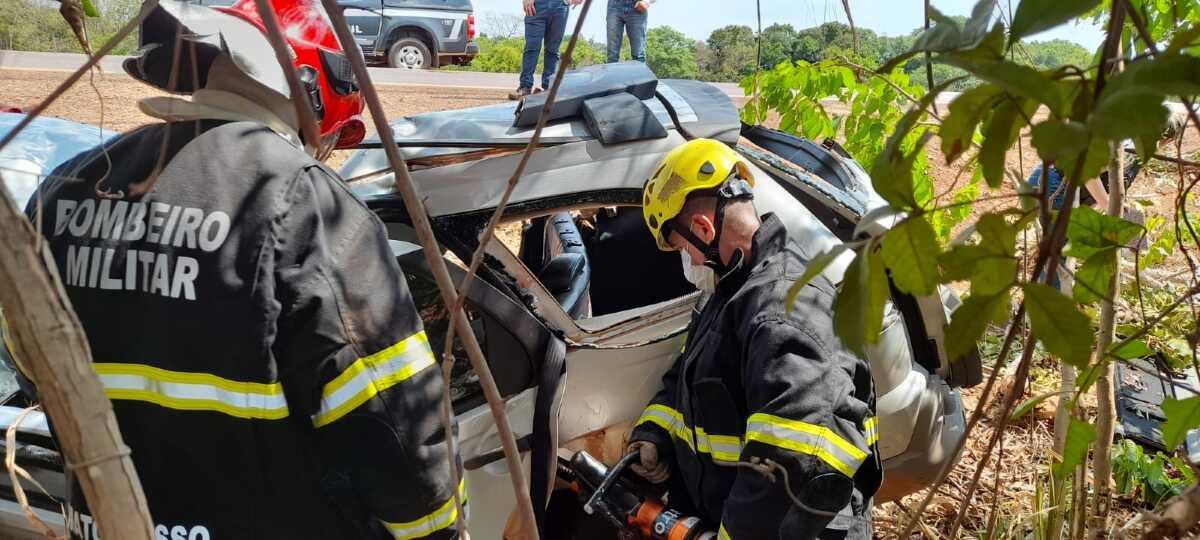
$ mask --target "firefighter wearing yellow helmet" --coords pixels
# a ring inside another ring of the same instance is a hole
[[[629,450],[641,454],[633,469],[652,483],[667,483],[673,506],[708,520],[720,539],[803,538],[871,539],[871,499],[882,479],[873,385],[867,361],[844,348],[832,329],[832,302],[836,291],[833,283],[820,275],[801,290],[790,310],[783,304],[789,288],[804,272],[807,262],[777,216],[769,213],[760,218],[753,202],[754,179],[750,164],[736,150],[718,141],[697,138],[667,153],[647,182],[643,194],[644,219],[660,250],[680,251],[685,274],[692,283],[711,294],[692,321],[682,353],[663,379],[663,387],[644,411],[631,434]],[[729,464],[757,459],[771,459],[788,471],[774,481]],[[786,480],[799,500],[791,499],[783,485]]]

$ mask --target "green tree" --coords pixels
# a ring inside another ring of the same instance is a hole
[[[762,61],[761,68],[766,69],[771,69],[783,62],[790,62],[800,59],[798,54],[799,38],[797,31],[789,24],[773,24],[762,31]]]
[[[821,54],[823,47],[819,40],[812,36],[808,35],[802,35],[795,41],[795,52],[796,56],[795,60],[801,60],[812,63],[819,63],[821,59]]]
[[[447,66],[443,69],[450,70],[507,73],[515,73],[520,72],[525,40],[521,37],[496,37],[480,36],[477,40],[480,50],[479,55],[468,66]],[[606,56],[603,45],[584,38],[577,41],[572,68],[604,63]],[[564,54],[570,40],[570,35],[564,37],[562,48]],[[536,71],[540,72],[542,68],[542,58],[540,55]]]
[[[1018,61],[1025,60],[1026,64],[1031,58],[1033,66],[1042,69],[1052,69],[1067,65],[1073,65],[1087,68],[1092,62],[1092,53],[1078,44],[1064,40],[1057,39],[1043,42],[1031,42],[1023,46],[1024,51],[1029,54],[1029,59],[1018,54]]]
[[[661,26],[650,29],[647,34],[646,55],[646,62],[655,74],[662,78],[675,78],[696,79],[699,74],[699,68],[696,57],[696,42],[682,33],[668,26]]]
[[[701,53],[697,52],[700,65],[702,78],[706,80],[723,81],[732,81],[739,80],[754,71],[756,51],[754,32],[750,27],[742,25],[729,25],[713,31],[706,43],[707,47],[700,49]]]

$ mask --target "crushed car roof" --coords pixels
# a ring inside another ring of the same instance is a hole
[[[656,83],[655,94],[641,101],[667,130],[674,130],[676,126],[663,100],[670,104],[683,128],[694,137],[714,138],[732,144],[736,144],[741,126],[737,109],[729,97],[718,88],[705,82],[685,80],[655,80],[651,72],[639,62],[590,66],[566,73],[559,93],[580,96],[598,97],[622,91],[611,86],[619,77],[604,77],[599,75],[619,73],[623,76],[640,69]],[[502,104],[408,116],[392,122],[393,134],[407,159],[412,159],[463,153],[480,148],[512,146],[524,146],[533,135],[534,126],[520,127],[515,124],[522,102],[511,102]],[[542,134],[542,142],[547,146],[597,139],[595,135],[590,132],[582,115],[574,115],[548,123]],[[379,148],[380,142],[377,135],[364,141],[362,148]]]

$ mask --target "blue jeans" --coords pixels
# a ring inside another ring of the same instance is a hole
[[[1047,193],[1055,197],[1051,202],[1051,208],[1056,211],[1060,210],[1064,206],[1066,193],[1064,189],[1059,189],[1064,180],[1062,174],[1053,164],[1048,167],[1049,179],[1047,186]],[[1029,186],[1040,190],[1040,184],[1043,168],[1039,163],[1034,168],[1027,182]]]
[[[566,6],[561,0],[540,0],[535,3],[535,16],[525,16],[525,45],[522,60],[519,88],[532,89],[535,69],[544,44],[545,50],[542,77],[542,88],[549,88],[551,80],[557,70],[561,54],[560,49],[565,29],[568,13]]]
[[[619,62],[623,35],[627,33],[631,46],[631,58],[638,61],[645,62],[645,48],[647,28],[648,13],[638,12],[632,7],[637,0],[609,0],[607,15],[607,63]]]

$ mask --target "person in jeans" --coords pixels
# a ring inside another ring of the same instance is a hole
[[[509,94],[509,99],[516,100],[549,87],[551,79],[556,72],[560,58],[560,50],[568,15],[567,5],[578,5],[583,0],[523,0],[523,7],[525,14],[525,46],[522,59],[522,67],[517,90]],[[533,85],[536,65],[544,44],[545,49],[541,88],[535,89]]]
[[[619,62],[622,43],[622,34],[627,33],[631,46],[631,58],[638,61],[645,62],[645,47],[647,31],[648,6],[656,0],[608,0],[607,25],[607,63]]]

